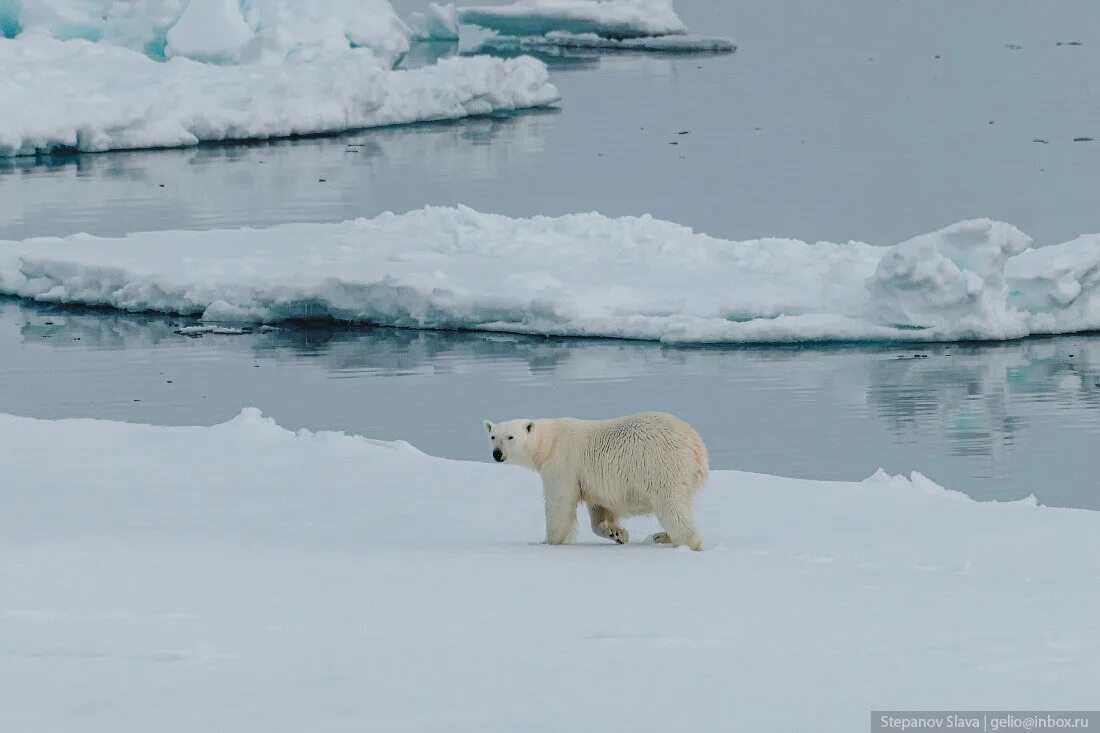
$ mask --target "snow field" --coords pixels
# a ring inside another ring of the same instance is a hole
[[[543,531],[538,476],[512,467],[434,459],[402,443],[383,443],[337,433],[288,431],[249,409],[232,421],[211,427],[159,427],[84,420],[43,421],[0,415],[3,444],[0,551],[0,703],[5,729],[45,731],[264,731],[575,730],[699,728],[840,731],[860,730],[872,708],[1083,708],[1092,703],[1100,667],[1094,612],[1100,581],[1100,519],[1095,512],[1038,508],[1031,502],[980,505],[915,473],[909,478],[877,474],[860,483],[817,482],[716,470],[696,506],[704,552],[678,551],[640,541],[656,523],[637,519],[628,524],[635,541],[621,547],[581,531],[574,546],[535,546]],[[481,431],[480,414],[453,429]]]

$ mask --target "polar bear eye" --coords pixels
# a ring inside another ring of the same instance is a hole
[[[514,438],[514,436],[508,436],[508,440],[513,440]]]

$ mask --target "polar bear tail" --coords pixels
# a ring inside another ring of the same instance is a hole
[[[695,483],[693,487],[694,492],[700,491],[705,485],[709,476],[709,466],[707,449],[704,443],[701,439],[697,438],[691,445],[692,458],[695,466]]]

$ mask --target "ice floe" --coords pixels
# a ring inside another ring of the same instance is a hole
[[[359,128],[420,121],[450,119],[547,105],[559,99],[557,89],[549,83],[546,67],[535,59],[453,58],[415,70],[390,71],[367,49],[352,49],[314,61],[224,66],[200,63],[181,57],[158,63],[137,52],[115,45],[78,40],[64,41],[37,36],[0,41],[0,94],[6,109],[0,120],[0,156],[32,155],[57,150],[96,151],[135,148],[188,146],[210,141],[271,138],[336,132]],[[218,44],[212,41],[206,50],[216,52]]]
[[[772,239],[733,241],[713,238],[650,216],[611,218],[594,213],[557,217],[510,218],[459,208],[430,207],[420,210],[334,224],[291,224],[262,229],[145,232],[112,239],[81,235],[0,242],[0,292],[40,301],[197,315],[213,322],[273,322],[295,319],[327,319],[414,328],[470,329],[552,335],[614,337],[686,343],[737,343],[741,342],[1003,340],[1031,335],[1100,329],[1100,237],[1092,236],[1054,247],[1031,248],[1031,239],[1011,225],[984,219],[965,221],[893,246]]]
[[[508,36],[535,36],[557,31],[579,34],[591,33],[607,38],[621,39],[687,33],[687,28],[674,10],[672,0],[521,0],[510,5],[475,7],[459,7],[457,11],[459,22],[483,27]]]

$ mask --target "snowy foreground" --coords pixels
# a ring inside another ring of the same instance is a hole
[[[1100,514],[1016,504],[978,504],[922,478],[875,476],[861,483],[825,483],[716,470],[697,504],[707,547],[699,554],[637,542],[620,547],[582,532],[573,547],[532,546],[543,532],[537,476],[515,468],[431,458],[402,443],[383,443],[337,433],[289,432],[250,410],[215,427],[157,427],[85,420],[43,421],[0,415],[0,437],[5,447],[0,496],[0,720],[8,731],[375,731],[865,730],[871,708],[1085,708],[1094,703],[1100,660],[1094,613],[1100,596]],[[637,539],[656,527],[646,519],[629,525]],[[479,415],[458,429],[480,430]]]
[[[227,66],[199,63],[182,57],[161,63],[123,47],[80,40],[63,41],[38,37],[0,41],[0,96],[6,102],[0,120],[0,156],[29,155],[59,149],[94,151],[131,148],[188,146],[207,141],[284,137],[428,120],[450,119],[548,105],[560,98],[542,63],[526,57],[506,60],[483,57],[446,59],[435,65],[411,71],[395,71],[381,65],[369,49],[352,49],[314,61]]]
[[[292,319],[328,319],[415,328],[449,328],[557,335],[620,337],[690,343],[831,340],[907,340],[1006,339],[1100,328],[1100,235],[1089,235],[1061,245],[1031,249],[1031,239],[1010,225],[986,220],[967,221],[890,247],[772,239],[737,242],[713,238],[649,217],[610,218],[595,214],[516,219],[459,208],[431,207],[401,215],[390,214],[336,224],[297,224],[261,229],[149,232],[111,239],[86,235],[0,242],[0,293],[47,302],[196,315],[215,322],[273,322]]]

